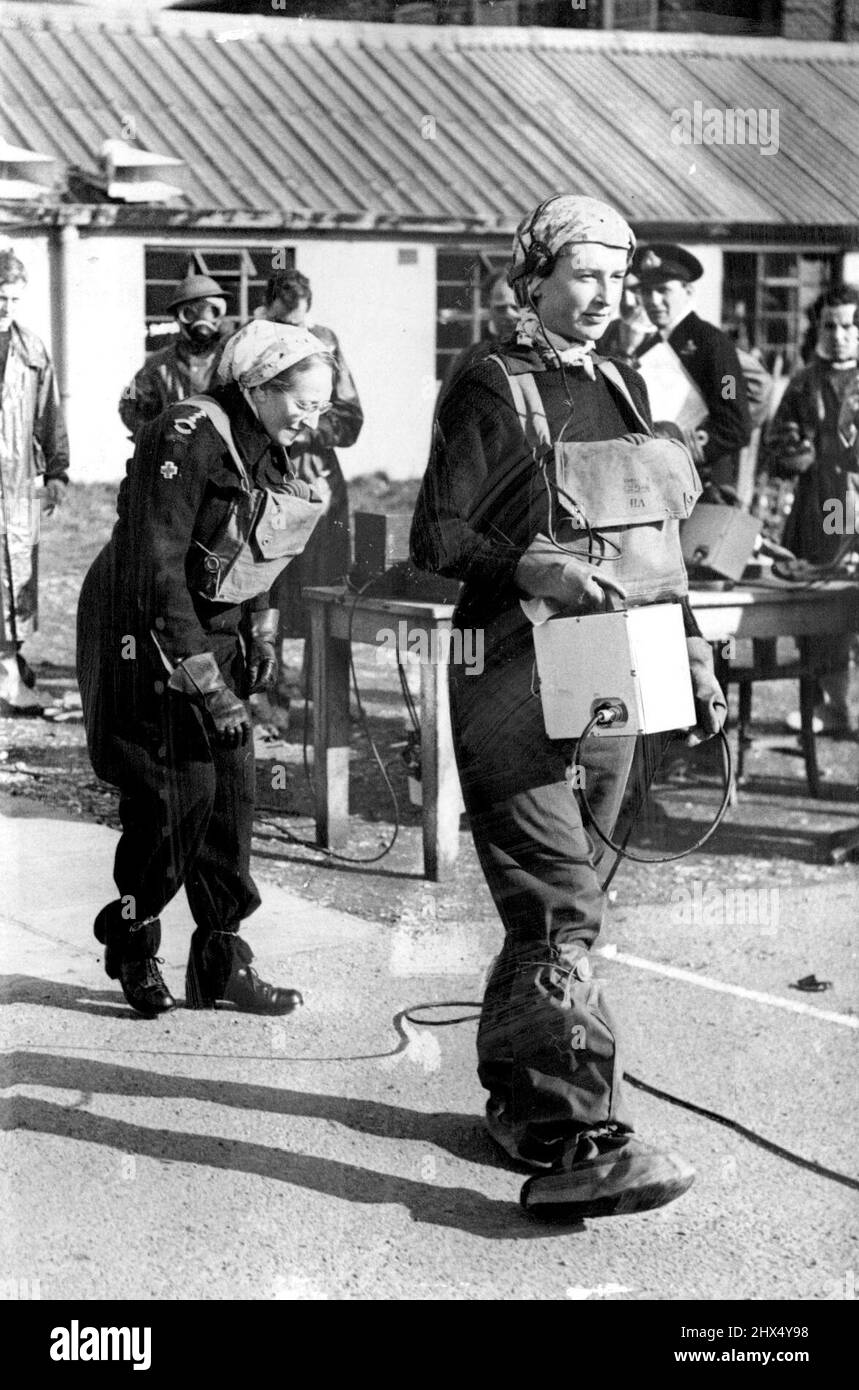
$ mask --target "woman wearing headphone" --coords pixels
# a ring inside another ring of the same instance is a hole
[[[695,1173],[684,1160],[644,1145],[633,1133],[623,1091],[614,1020],[590,967],[589,953],[603,924],[604,897],[599,874],[604,848],[590,836],[579,791],[583,778],[593,817],[610,835],[619,811],[635,745],[634,737],[590,738],[584,765],[570,774],[570,745],[547,738],[540,699],[533,689],[534,648],[531,623],[550,612],[595,613],[616,605],[676,600],[682,602],[700,733],[709,737],[721,728],[726,704],[712,673],[712,659],[684,599],[687,585],[676,528],[646,516],[628,556],[598,528],[616,510],[630,470],[620,465],[583,473],[581,445],[619,440],[628,452],[652,434],[646,387],[633,369],[598,359],[593,350],[617,309],[635,243],[631,229],[614,209],[592,198],[559,195],[540,205],[517,229],[509,275],[523,313],[515,336],[458,380],[440,408],[432,453],[412,524],[413,562],[464,582],[455,622],[484,632],[485,664],[481,675],[451,668],[451,708],[460,779],[477,853],[507,934],[487,986],[478,1037],[479,1076],[488,1093],[489,1132],[510,1157],[539,1175],[523,1188],[522,1201],[536,1211],[560,1207],[572,1217],[641,1210],[668,1202],[689,1188]],[[694,504],[700,485],[685,448],[673,441],[659,441],[665,453],[655,517],[680,516]]]

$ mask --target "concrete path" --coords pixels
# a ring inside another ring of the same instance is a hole
[[[685,1153],[699,1177],[688,1196],[660,1212],[557,1228],[541,1227],[517,1207],[521,1176],[503,1167],[481,1126],[482,1095],[474,1070],[474,1022],[439,1030],[391,1024],[399,1009],[424,1000],[473,999],[497,942],[494,932],[411,921],[394,930],[327,909],[262,881],[263,906],[246,929],[265,977],[303,989],[307,1007],[285,1021],[179,1009],[160,1021],[137,1018],[103,972],[90,921],[110,892],[115,832],[89,823],[45,818],[41,809],[8,799],[0,816],[2,1017],[0,1040],[6,1049],[2,1277],[49,1298],[460,1299],[839,1299],[853,1293],[856,1265],[855,1190],[786,1162],[724,1127],[648,1093],[632,1094],[641,1133]],[[628,1033],[627,1068],[651,1085],[721,1112],[818,1162],[856,1177],[856,878],[847,870],[780,899],[777,916],[726,925],[689,918],[666,926],[664,907],[618,910],[605,938],[619,952],[600,961]],[[181,1000],[190,920],[184,903],[175,903],[164,917],[165,977]],[[813,969],[836,986],[823,996],[799,994],[788,983]],[[778,1004],[798,999],[809,1006],[800,1013]]]

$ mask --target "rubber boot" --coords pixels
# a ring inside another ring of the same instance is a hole
[[[682,1156],[646,1145],[624,1126],[608,1125],[582,1131],[567,1143],[563,1156],[551,1172],[530,1178],[521,1189],[520,1202],[525,1209],[541,1219],[566,1221],[613,1215],[627,1215],[660,1207],[682,1196],[694,1182],[695,1171]]]

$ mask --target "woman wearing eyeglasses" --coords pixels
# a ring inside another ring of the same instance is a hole
[[[306,690],[310,661],[310,632],[309,609],[303,597],[304,588],[341,583],[349,568],[351,555],[348,490],[337,451],[355,445],[363,425],[363,413],[357,389],[336,334],[331,329],[309,319],[312,302],[311,282],[299,271],[292,269],[275,273],[267,283],[265,307],[260,312],[271,321],[306,327],[322,340],[336,362],[331,409],[318,427],[306,426],[295,454],[299,476],[318,486],[329,498],[326,514],[300,559],[285,572],[277,588],[277,605],[281,613],[280,638],[305,642],[301,684]],[[276,705],[268,711],[274,722],[279,723],[277,708],[289,709],[291,682],[285,670],[277,688]]]
[[[325,508],[320,494],[298,476],[292,453],[304,423],[315,424],[330,404],[334,364],[324,345],[305,329],[255,320],[226,343],[213,393],[185,399],[142,427],[120,491],[115,531],[84,581],[78,612],[78,668],[90,753],[96,774],[119,787],[122,828],[113,871],[119,895],[96,916],[95,935],[106,948],[105,967],[134,1009],[151,1018],[175,1005],[158,968],[161,911],[184,884],[195,923],[186,982],[187,1004],[200,1009],[224,1000],[252,1013],[285,1014],[302,1002],[299,992],[267,984],[251,969],[252,951],[237,932],[261,901],[249,871],[254,797],[254,758],[246,698],[273,679],[278,616],[268,592],[290,560],[301,552]]]

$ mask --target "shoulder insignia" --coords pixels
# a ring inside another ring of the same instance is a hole
[[[205,411],[197,408],[188,415],[175,418],[172,423],[172,428],[181,435],[188,435],[192,433],[201,419],[207,418]]]

